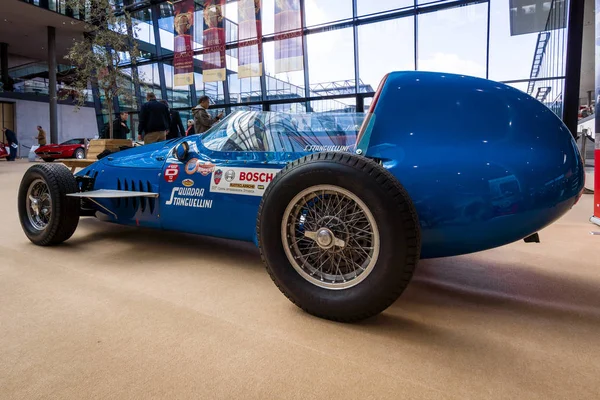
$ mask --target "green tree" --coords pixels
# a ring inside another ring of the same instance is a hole
[[[71,87],[76,93],[78,107],[84,104],[90,83],[94,82],[98,86],[101,97],[104,97],[103,108],[109,117],[110,138],[113,138],[114,103],[117,98],[135,104],[136,99],[133,87],[139,83],[139,76],[127,74],[118,66],[129,57],[134,71],[135,63],[140,54],[137,42],[134,38],[134,34],[137,30],[137,25],[127,10],[115,8],[114,0],[67,0],[67,5],[74,10],[78,10],[80,15],[85,15],[85,32],[82,38],[73,42],[66,58],[75,68]]]

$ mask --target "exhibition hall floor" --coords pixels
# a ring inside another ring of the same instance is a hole
[[[5,399],[378,399],[598,399],[600,386],[600,236],[589,233],[600,228],[587,222],[592,209],[592,195],[585,195],[570,213],[540,233],[541,244],[517,243],[473,255],[420,262],[412,283],[402,297],[382,315],[358,324],[339,324],[315,318],[296,308],[280,293],[263,268],[257,250],[249,244],[118,226],[83,218],[72,240],[56,248],[36,248],[23,235],[16,212],[16,190],[29,162],[12,163],[0,162],[0,398]]]

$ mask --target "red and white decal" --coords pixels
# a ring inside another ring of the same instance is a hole
[[[191,158],[187,163],[185,167],[185,172],[189,175],[193,174],[198,173],[202,174],[203,176],[207,176],[211,174],[215,169],[215,165],[210,162],[198,160],[197,158]]]
[[[179,174],[179,166],[176,164],[171,164],[165,169],[164,176],[165,180],[169,183],[173,183],[177,178]]]
[[[256,196],[262,196],[266,188],[274,178],[278,171],[277,169],[259,168],[245,168],[233,167],[231,168],[226,168],[215,171],[211,180],[210,192],[217,192],[233,194]]]

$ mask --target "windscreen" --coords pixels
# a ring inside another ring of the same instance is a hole
[[[214,126],[202,136],[203,145],[211,151],[250,151],[273,152],[307,152],[330,151],[352,151],[355,145],[357,133],[366,115],[357,113],[326,113],[292,114],[273,112],[247,111],[239,111],[231,114],[221,122]]]

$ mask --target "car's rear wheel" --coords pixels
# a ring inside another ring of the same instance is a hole
[[[317,153],[291,163],[275,177],[265,192],[258,215],[257,233],[262,256],[270,275],[279,288],[292,302],[313,315],[337,321],[354,321],[370,317],[383,311],[399,297],[409,282],[420,254],[420,237],[417,214],[407,193],[398,181],[380,165],[366,158],[342,153]]]
[[[74,154],[74,158],[78,159],[82,159],[85,158],[85,152],[83,148],[79,148],[75,150]]]
[[[21,182],[18,195],[18,208],[21,225],[27,237],[35,244],[43,246],[54,245],[64,242],[72,236],[78,224],[80,204],[78,198],[66,196],[67,194],[77,192],[78,188],[75,178],[66,167],[60,164],[40,164],[30,167],[25,174]]]

